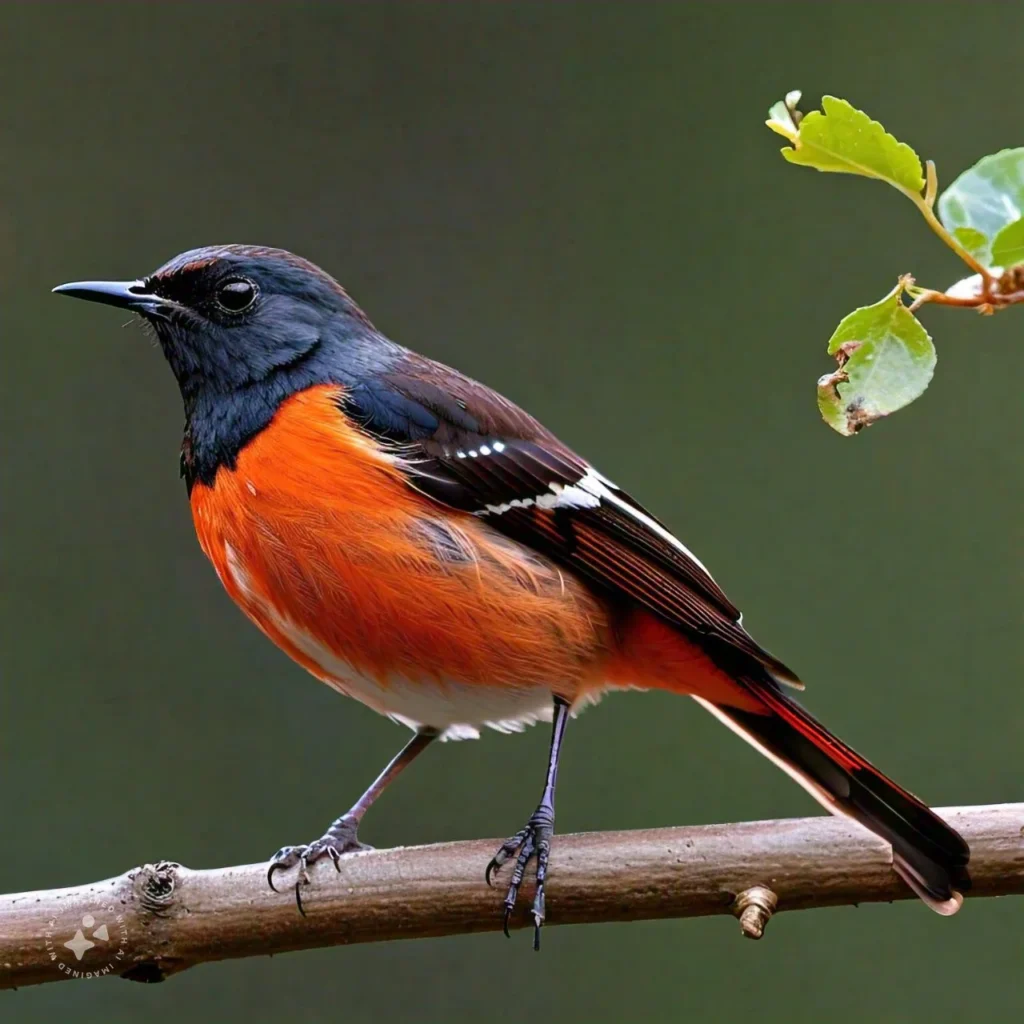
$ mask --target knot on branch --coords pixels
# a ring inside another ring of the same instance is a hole
[[[765,886],[758,885],[749,888],[740,893],[733,902],[733,912],[739,920],[743,936],[756,940],[761,938],[768,923],[777,906],[777,896],[771,889]]]
[[[169,861],[161,861],[156,864],[147,864],[138,869],[133,879],[134,886],[139,902],[144,909],[154,914],[162,914],[167,910],[173,901],[178,879],[177,874],[181,864]]]

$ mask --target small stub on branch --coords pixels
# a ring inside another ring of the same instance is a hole
[[[777,896],[771,889],[765,886],[758,885],[749,888],[740,893],[734,901],[732,909],[740,924],[742,933],[745,937],[756,940],[762,938],[766,926],[777,906]]]

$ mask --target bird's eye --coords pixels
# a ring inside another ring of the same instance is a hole
[[[216,300],[219,306],[229,313],[241,313],[248,309],[255,301],[257,294],[257,288],[251,281],[239,278],[226,281],[219,286],[216,293]]]

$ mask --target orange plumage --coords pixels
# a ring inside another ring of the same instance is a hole
[[[552,691],[577,704],[611,687],[660,687],[751,707],[753,702],[697,647],[647,613],[601,597],[571,573],[503,536],[484,520],[466,513],[444,512],[410,488],[394,456],[337,413],[340,388],[318,387],[290,397],[268,427],[240,452],[235,469],[220,469],[213,487],[195,486],[190,500],[199,541],[232,598],[270,638],[315,676],[381,712],[411,721],[421,721],[409,710],[435,704],[442,710],[427,724],[452,726],[456,737],[483,721],[513,729],[517,722],[549,717]],[[409,685],[423,689],[417,700],[408,700]],[[473,718],[477,707],[492,708],[490,716]]]

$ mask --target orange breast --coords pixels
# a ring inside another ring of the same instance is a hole
[[[230,595],[270,638],[312,673],[387,713],[407,714],[390,695],[414,687],[441,688],[457,703],[470,688],[499,688],[513,694],[552,689],[569,698],[594,684],[607,657],[610,632],[607,609],[580,581],[510,541],[474,516],[442,509],[410,488],[393,458],[340,414],[337,389],[318,387],[287,399],[267,428],[241,451],[234,469],[221,468],[212,487],[196,484],[190,497],[198,539]],[[481,721],[490,711],[472,712]]]

